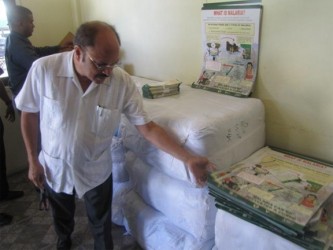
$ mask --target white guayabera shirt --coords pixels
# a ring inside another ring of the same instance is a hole
[[[143,109],[142,99],[140,93],[128,74],[120,68],[114,68],[112,75],[102,84],[92,83],[87,90],[83,92],[73,68],[73,52],[67,52],[45,57],[35,61],[27,77],[25,84],[15,100],[18,109],[25,112],[40,113],[40,123],[42,150],[39,155],[39,159],[45,170],[46,180],[48,184],[54,191],[72,194],[74,188],[80,198],[84,193],[104,182],[110,175],[112,171],[111,146],[112,137],[119,124],[121,113],[124,113],[131,123],[135,125],[143,125],[150,121],[146,113]]]

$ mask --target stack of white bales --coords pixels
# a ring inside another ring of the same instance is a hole
[[[211,249],[214,245],[214,231],[216,211],[213,199],[208,193],[207,188],[199,188],[195,185],[193,176],[180,161],[154,147],[141,136],[135,128],[124,117],[118,138],[120,147],[114,147],[114,150],[126,150],[125,157],[125,162],[121,159],[118,165],[114,163],[113,176],[114,174],[113,221],[118,224],[124,224],[129,232],[135,237],[144,249]],[[207,156],[212,161],[221,169],[243,159],[264,145],[264,109],[261,101],[253,98],[238,98],[201,90],[193,89],[188,86],[182,86],[180,95],[149,100],[144,100],[145,108],[154,121],[166,128],[169,133],[178,138],[180,143],[185,147],[195,153]],[[145,79],[134,78],[139,88],[144,84],[153,82]],[[125,166],[128,176],[122,170],[121,165]],[[127,178],[118,178],[123,175]]]

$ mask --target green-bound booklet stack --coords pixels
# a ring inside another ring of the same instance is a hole
[[[271,231],[307,249],[332,249],[333,225],[333,170],[332,165],[290,153],[267,147],[264,147],[246,159],[225,170],[212,173],[208,179],[209,192],[215,199],[217,207],[256,225]]]
[[[159,98],[174,95],[176,95],[180,93],[180,86],[181,82],[178,80],[170,80],[166,81],[152,84],[147,84],[143,85],[142,89],[143,97],[151,99]]]

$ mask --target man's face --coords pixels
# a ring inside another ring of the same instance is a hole
[[[86,72],[89,72],[88,73],[87,77],[91,80],[98,84],[103,83],[106,78],[110,76],[115,66],[116,68],[119,62],[119,58],[118,54],[114,55],[110,57],[102,56],[98,56],[99,54],[93,49],[88,48],[84,51],[83,58],[84,56],[83,61],[86,65]]]
[[[114,33],[109,30],[103,30],[96,36],[95,41],[95,46],[82,47],[80,46],[75,46],[75,67],[77,72],[80,76],[90,80],[98,84],[102,83],[111,75],[113,70],[116,66],[119,61],[120,57],[120,53],[119,44]]]
[[[30,15],[28,16],[21,21],[21,25],[22,33],[25,37],[30,37],[32,34],[35,26],[34,24],[34,20],[32,15]]]

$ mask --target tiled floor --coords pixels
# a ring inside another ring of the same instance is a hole
[[[0,250],[23,250],[56,249],[56,235],[53,228],[52,222],[51,211],[40,211],[38,207],[39,205],[39,196],[34,187],[27,178],[27,173],[23,172],[9,177],[10,186],[12,190],[24,190],[25,194],[22,198],[7,202],[0,202],[0,212],[11,214],[14,218],[11,224],[7,226],[0,227]],[[88,225],[85,210],[84,204],[82,200],[78,200],[77,205],[75,221],[76,221],[75,230],[72,236],[72,249],[85,250],[93,249],[93,242]],[[141,250],[140,247],[130,235],[127,235],[123,227],[113,225],[114,250]]]

